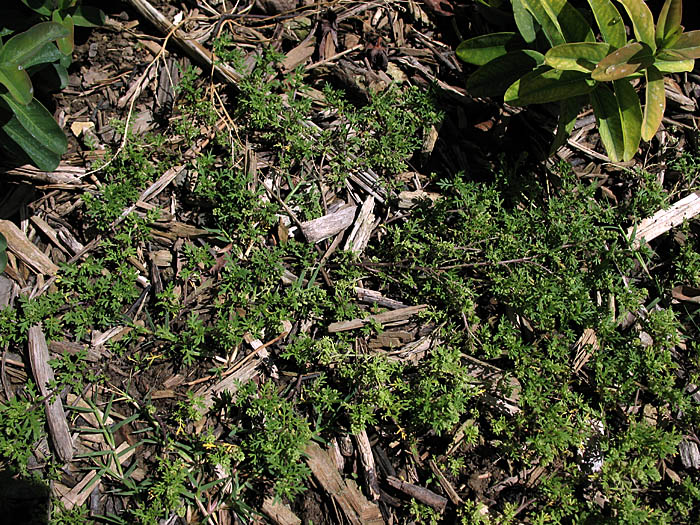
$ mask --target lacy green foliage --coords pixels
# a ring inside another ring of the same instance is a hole
[[[278,394],[273,383],[267,381],[259,386],[252,382],[242,385],[227,412],[234,417],[234,434],[240,441],[240,447],[254,472],[274,481],[273,486],[274,493],[279,497],[292,499],[305,490],[304,482],[311,472],[303,461],[303,453],[312,436],[311,429],[306,419],[297,413],[293,404]]]
[[[4,403],[0,402],[0,458],[4,466],[9,467],[10,472],[15,472],[24,476],[28,475],[27,462],[31,455],[35,444],[43,434],[45,419],[43,403],[38,402],[38,396],[31,381],[28,381],[25,392],[17,395]]]
[[[188,476],[188,470],[185,462],[180,458],[172,459],[165,457],[158,457],[154,471],[139,487],[139,500],[135,509],[131,510],[132,523],[137,523],[141,525],[157,525],[163,519],[168,518],[173,511],[180,516],[184,516],[185,509],[183,497],[188,491],[186,483]]]
[[[600,32],[596,35],[584,16],[566,0],[511,0],[517,31],[488,34],[464,41],[457,47],[457,56],[467,62],[481,67],[468,78],[467,87],[476,96],[503,96],[506,103],[523,106],[528,104],[561,101],[559,127],[552,152],[563,143],[583,105],[589,102],[593,107],[602,141],[612,161],[633,159],[641,140],[650,141],[660,126],[665,108],[664,73],[692,71],[695,58],[700,58],[700,31],[682,32],[682,0],[666,0],[656,24],[648,7],[642,0],[618,0],[626,12],[634,32],[634,39],[628,41],[622,16],[611,0],[587,0]],[[630,80],[643,77],[646,82],[644,110]]]

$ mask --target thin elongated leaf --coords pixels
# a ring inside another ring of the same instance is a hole
[[[573,7],[567,0],[540,0],[542,5],[552,21],[557,27],[567,42],[595,42],[595,37],[588,23],[578,10]]]
[[[72,54],[74,46],[74,26],[72,17],[69,14],[62,19],[58,11],[54,11],[52,17],[52,21],[60,24],[68,31],[68,35],[56,40],[56,44],[63,55],[68,55]]]
[[[98,27],[104,25],[105,21],[105,14],[101,9],[90,6],[78,6],[68,11],[73,18],[73,20],[75,25],[81,27]]]
[[[507,90],[504,96],[504,101],[509,104],[521,106],[530,104],[554,102],[568,98],[587,94],[594,88],[595,84],[587,75],[574,71],[563,71],[552,69],[548,66],[541,66],[513,83]]]
[[[21,0],[26,6],[38,13],[48,17],[51,15],[51,10],[48,6],[46,2],[42,0]]]
[[[661,124],[665,109],[666,100],[663,75],[656,66],[650,66],[646,71],[646,87],[644,113],[641,132],[641,136],[644,141],[648,141],[652,139]]]
[[[536,34],[535,21],[533,17],[527,9],[521,0],[512,0],[512,5],[515,22],[519,32],[522,37],[527,43],[533,43],[536,39]]]
[[[67,149],[67,140],[65,135],[52,116],[40,102],[34,99],[28,104],[19,104],[11,97],[6,94],[0,94],[0,96],[11,109],[17,119],[25,130],[47,149],[59,155],[63,154]]]
[[[2,64],[0,67],[0,84],[4,85],[15,100],[17,102],[21,104],[28,104],[33,99],[33,88],[30,77],[25,69],[21,66],[13,64]]]
[[[653,63],[654,59],[652,51],[647,45],[638,42],[634,42],[624,46],[610,54],[598,63],[596,67],[591,74],[592,78],[598,81],[613,81],[627,77],[638,71],[647,67]]]
[[[623,135],[624,148],[623,151],[623,160],[628,161],[632,159],[638,150],[641,139],[641,134],[643,115],[640,100],[634,88],[629,81],[624,79],[613,81],[615,96],[619,109]]]
[[[468,79],[466,85],[467,90],[474,96],[501,96],[511,84],[524,75],[544,63],[544,55],[532,50],[520,50],[508,53],[491,61],[478,69]]]
[[[669,38],[675,34],[681,29],[682,9],[682,0],[666,0],[658,17],[656,27],[656,42],[658,47],[661,48],[665,46]]]
[[[610,45],[605,43],[585,42],[569,43],[553,47],[545,55],[545,60],[546,64],[556,69],[578,71],[589,73],[595,69],[596,65],[608,55],[612,49]]]
[[[68,35],[68,30],[60,24],[52,22],[44,22],[35,25],[25,32],[17,34],[8,40],[0,51],[0,65],[7,62],[26,67],[27,62],[42,49],[45,44]]]
[[[700,30],[696,30],[682,33],[673,45],[669,48],[664,50],[664,55],[669,54],[674,58],[693,59],[700,58]]]
[[[465,62],[476,65],[481,66],[498,57],[504,55],[509,51],[512,51],[514,46],[518,40],[516,33],[510,32],[502,32],[485,35],[466,40],[460,43],[456,50],[457,56]]]
[[[555,138],[548,154],[553,155],[563,145],[573,129],[578,116],[586,101],[586,96],[581,96],[562,100],[560,103],[559,118]]]
[[[520,0],[541,27],[545,36],[552,46],[559,45],[567,42],[560,30],[547,13],[540,0]]]
[[[617,9],[610,0],[587,0],[592,10],[601,34],[605,42],[616,48],[623,47],[627,42],[626,34],[622,17]]]
[[[624,141],[622,127],[619,110],[615,96],[611,90],[604,84],[600,84],[590,93],[590,99],[594,112],[601,140],[605,148],[608,155],[613,162],[619,162],[624,153]]]
[[[638,41],[647,44],[654,52],[656,49],[655,30],[653,16],[649,8],[643,0],[618,0],[624,7],[631,19],[635,35]]]
[[[689,72],[694,69],[694,59],[674,60],[661,60],[657,58],[654,63],[654,66],[658,68],[662,73],[674,73]]]
[[[40,170],[47,171],[53,171],[58,165],[60,161],[60,156],[45,147],[27,132],[14,115],[8,121],[0,125],[0,141],[5,142],[10,141],[16,143],[17,149],[23,151],[26,155]]]

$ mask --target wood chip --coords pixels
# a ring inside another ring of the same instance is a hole
[[[372,500],[378,500],[380,496],[375,465],[371,445],[365,429],[355,435],[360,457],[360,461],[363,467],[364,474],[367,488]]]
[[[9,250],[19,259],[39,274],[54,275],[58,272],[59,268],[42,252],[32,243],[28,240],[26,236],[13,222],[6,220],[0,220],[0,232],[4,235],[7,240]]]
[[[263,500],[262,510],[272,521],[278,525],[300,525],[301,521],[291,510],[288,506],[270,497],[268,497]]]
[[[574,361],[572,366],[574,373],[578,373],[588,361],[594,352],[599,349],[596,333],[593,329],[586,328],[574,345],[575,354]]]
[[[680,200],[675,203],[668,209],[664,210],[660,210],[652,216],[641,221],[638,226],[629,228],[627,232],[628,237],[634,235],[633,246],[637,249],[642,242],[648,242],[663,234],[672,228],[683,223],[683,221],[691,218],[700,213],[700,192],[695,192]]]
[[[353,525],[377,525],[385,523],[378,506],[368,500],[360,491],[352,480],[344,480],[338,471],[334,461],[329,454],[325,451],[315,442],[310,442],[305,451],[308,457],[306,461],[310,469],[325,491],[333,497],[349,522]]]
[[[368,243],[375,226],[375,216],[373,213],[375,202],[374,198],[370,195],[363,204],[358,215],[352,230],[346,241],[344,249],[359,255],[362,254]]]
[[[357,208],[355,205],[346,205],[334,212],[312,220],[301,223],[301,228],[308,242],[312,243],[316,243],[333,236],[348,228],[353,222]]]
[[[428,306],[424,304],[423,305],[411,306],[389,311],[374,315],[368,316],[367,318],[331,323],[328,327],[328,331],[331,333],[355,329],[360,328],[370,322],[376,322],[381,324],[385,324],[400,321],[407,320],[414,315],[426,309]]]
[[[389,476],[386,481],[394,488],[415,499],[420,502],[430,506],[439,512],[444,514],[447,504],[447,499],[426,488],[420,486],[405,482],[395,477]]]
[[[48,363],[49,359],[48,347],[42,329],[38,324],[30,328],[28,334],[28,348],[31,366],[33,374],[42,396],[46,398],[44,401],[49,432],[54,447],[60,460],[64,462],[71,462],[73,455],[73,444],[61,399],[59,395],[49,389],[49,383],[54,380],[53,371]]]

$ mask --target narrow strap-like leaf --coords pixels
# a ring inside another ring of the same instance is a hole
[[[45,147],[27,132],[15,116],[12,116],[9,121],[3,123],[0,127],[0,140],[10,140],[15,143],[38,168],[43,171],[52,171],[57,167],[60,161],[60,156]]]
[[[577,43],[568,43],[553,47],[545,55],[545,62],[554,69],[580,71],[586,73],[593,71],[598,63],[606,57],[611,50],[611,46],[609,44],[597,42],[581,42]]]
[[[502,96],[511,84],[524,75],[544,63],[544,56],[536,51],[526,50],[519,50],[510,52],[493,60],[476,70],[467,80],[466,87],[470,94],[481,97],[490,96]]]
[[[11,109],[17,119],[24,129],[44,147],[49,150],[59,155],[65,153],[67,146],[67,140],[65,135],[52,116],[40,102],[34,99],[27,105],[17,103],[14,98],[5,94],[0,94],[0,96]]]
[[[552,46],[559,45],[567,42],[557,25],[552,20],[542,4],[541,0],[521,0],[523,4],[533,16],[535,20],[539,23],[545,36]]]
[[[700,30],[696,30],[682,33],[673,45],[668,49],[664,50],[665,53],[671,53],[675,58],[692,59],[700,58]]]
[[[460,43],[456,50],[457,56],[465,62],[479,66],[483,65],[500,56],[504,55],[509,51],[513,51],[512,47],[518,41],[516,33],[510,32],[503,32],[484,35],[466,40]]]
[[[616,98],[612,91],[604,84],[600,84],[590,93],[590,100],[593,107],[598,129],[602,143],[605,148],[608,155],[613,162],[619,162],[624,153],[624,140],[619,110]]]
[[[659,48],[664,47],[669,37],[675,34],[681,29],[682,10],[682,0],[666,0],[659,15],[656,26],[656,43]]]
[[[513,83],[507,90],[504,96],[504,101],[509,104],[521,106],[532,104],[553,102],[580,95],[584,95],[588,93],[594,88],[595,84],[587,75],[576,71],[563,71],[552,69],[548,66],[541,66]]]
[[[641,131],[643,118],[641,104],[638,96],[634,88],[627,79],[613,81],[615,96],[619,109],[624,141],[623,160],[628,161],[632,159],[638,150],[641,139]]]
[[[618,0],[624,7],[630,17],[637,40],[646,44],[654,51],[656,50],[655,30],[653,16],[649,8],[643,0]]]
[[[622,17],[617,9],[610,0],[588,0],[599,28],[601,34],[605,42],[616,48],[623,47],[627,42],[626,34]]]
[[[567,0],[540,0],[542,5],[552,21],[557,27],[567,42],[595,42],[595,37],[589,24],[579,11],[572,6]]]
[[[644,112],[641,135],[643,140],[648,141],[652,139],[661,124],[665,109],[666,100],[663,75],[656,66],[649,66],[646,71],[646,88]]]
[[[654,59],[652,51],[647,45],[637,42],[632,42],[615,51],[607,56],[597,64],[591,75],[594,80],[601,81],[611,81],[627,77],[634,73],[647,67],[653,63]]]
[[[527,43],[533,43],[536,39],[536,30],[533,16],[527,9],[523,3],[523,0],[511,0],[512,4],[514,18],[519,32],[522,37]]]
[[[9,39],[5,44],[0,52],[0,63],[4,63],[9,62],[24,67],[29,60],[47,43],[68,35],[68,30],[61,25],[53,22],[45,22],[34,25],[26,31],[18,34]]]
[[[8,63],[0,65],[0,84],[5,86],[16,102],[23,104],[28,104],[33,99],[33,88],[30,77],[23,67],[12,63]]]

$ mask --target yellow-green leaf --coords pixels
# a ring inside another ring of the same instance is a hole
[[[614,47],[619,48],[625,45],[627,41],[624,25],[622,17],[617,9],[610,0],[588,0],[604,41]]]
[[[573,7],[567,0],[541,0],[542,5],[567,42],[595,42],[595,37],[588,23],[578,10]]]
[[[581,42],[577,43],[568,43],[553,47],[545,55],[545,62],[554,69],[580,71],[586,73],[593,71],[598,63],[606,57],[611,50],[611,46],[605,43],[589,42]]]
[[[521,106],[532,104],[553,102],[589,93],[596,84],[586,75],[576,71],[563,71],[552,69],[547,66],[541,66],[513,83],[507,90],[504,96],[504,101],[509,104]]]
[[[615,51],[607,56],[597,64],[591,75],[594,80],[601,81],[611,81],[621,79],[629,76],[638,71],[647,67],[653,63],[654,59],[653,54],[648,46],[642,43],[636,42],[632,42]]]
[[[12,63],[0,65],[0,84],[5,86],[16,102],[27,105],[33,98],[33,88],[30,77],[23,67]]]
[[[68,30],[61,25],[53,22],[44,22],[35,25],[26,31],[15,35],[6,42],[0,51],[0,64],[9,63],[23,66],[47,43],[68,35]]]
[[[693,59],[700,58],[700,30],[696,30],[682,33],[673,45],[669,48],[664,50],[664,54],[670,54],[675,57],[686,59]]]
[[[66,152],[67,146],[67,140],[65,135],[52,116],[48,111],[38,100],[34,99],[28,104],[19,104],[11,97],[6,94],[0,94],[0,97],[10,108],[21,125],[42,147],[60,155]]]
[[[656,43],[659,48],[664,47],[670,37],[677,33],[681,27],[682,11],[682,0],[666,0],[659,15],[656,26]]]
[[[643,0],[618,0],[624,7],[631,19],[635,35],[638,41],[646,44],[654,51],[656,50],[655,31],[653,16],[649,8]]]
[[[590,93],[590,99],[594,112],[600,137],[608,155],[613,162],[619,162],[624,154],[624,140],[619,110],[616,98],[612,91],[604,84],[600,84]]]
[[[503,32],[484,35],[466,40],[460,43],[456,50],[457,56],[465,62],[476,65],[481,66],[498,57],[504,55],[509,51],[512,51],[514,45],[518,40],[515,33],[511,32]]]
[[[629,81],[624,80],[617,80],[613,82],[615,97],[619,108],[623,137],[624,148],[623,149],[623,160],[628,161],[632,159],[638,150],[641,138],[643,115],[640,100],[634,88]]]
[[[654,63],[654,66],[658,68],[662,73],[674,73],[689,72],[694,69],[694,59],[674,60],[661,60],[657,58]]]
[[[521,36],[528,43],[533,43],[536,39],[536,31],[533,17],[523,4],[523,0],[512,0],[513,13],[516,25]]]
[[[53,22],[61,24],[68,32],[67,36],[57,39],[56,43],[60,51],[65,55],[69,55],[73,52],[74,44],[74,26],[72,17],[69,15],[62,19],[58,11],[54,11],[52,17]]]
[[[651,66],[646,69],[646,87],[645,102],[641,136],[643,140],[648,141],[655,135],[661,123],[664,113],[666,100],[663,75],[656,66]]]
[[[566,41],[557,24],[554,23],[543,6],[541,0],[520,0],[534,18],[540,25],[544,34],[551,46],[559,45],[567,42]]]

